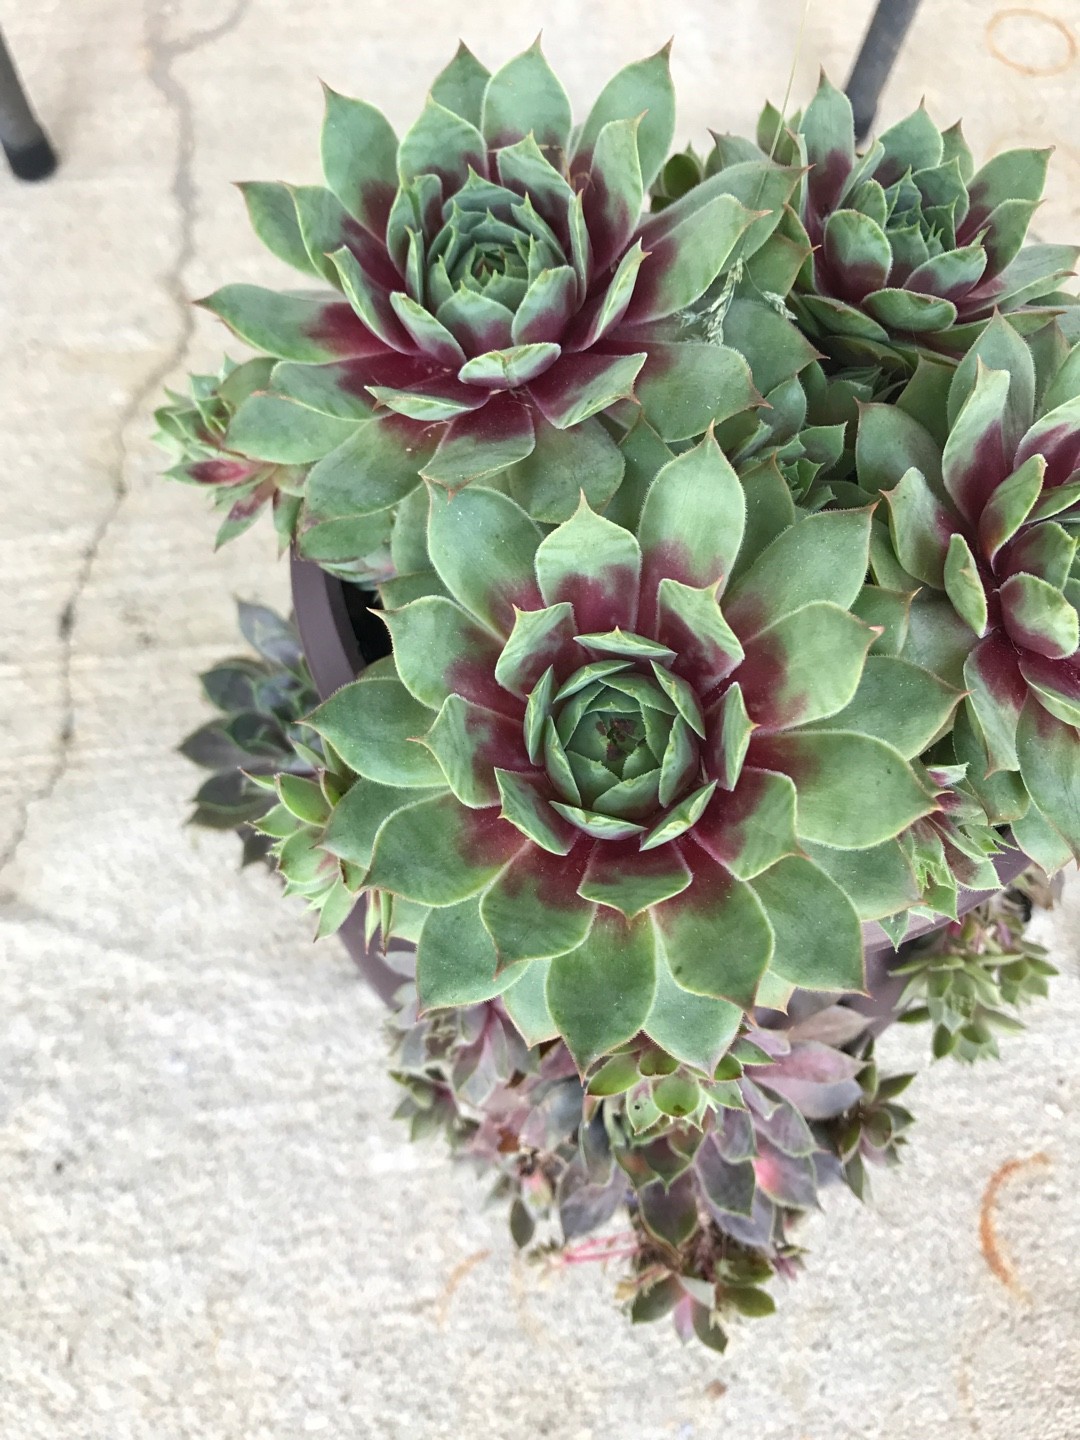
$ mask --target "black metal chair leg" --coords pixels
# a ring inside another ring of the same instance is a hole
[[[856,137],[861,141],[869,134],[875,118],[881,93],[888,79],[903,41],[915,17],[920,0],[879,0],[846,86],[846,92],[853,106]]]
[[[57,165],[57,156],[45,132],[34,115],[11,57],[0,33],[0,142],[12,171],[17,178],[28,181],[44,179],[53,173]]]

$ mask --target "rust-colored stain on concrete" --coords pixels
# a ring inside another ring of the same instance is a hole
[[[1032,7],[1009,7],[997,11],[988,22],[986,28],[986,43],[991,54],[1005,65],[1028,77],[1045,77],[1060,74],[1069,68],[1080,52],[1076,38],[1068,25],[1058,17]],[[1050,58],[1035,65],[1010,52],[1010,39],[1014,44],[1017,35],[1025,39],[1051,44]]]
[[[704,1387],[704,1393],[707,1398],[714,1400],[720,1399],[727,1394],[727,1384],[715,1378]]]
[[[1025,1302],[1030,1303],[1030,1296],[1019,1283],[1014,1266],[1002,1249],[996,1232],[996,1215],[999,1195],[1004,1186],[1016,1175],[1034,1167],[1048,1166],[1051,1162],[1050,1157],[1043,1151],[1029,1157],[1012,1159],[1003,1163],[992,1175],[984,1191],[979,1214],[979,1233],[980,1247],[989,1268],[1007,1289]]]
[[[455,1292],[468,1273],[490,1256],[490,1250],[484,1249],[465,1258],[452,1270],[442,1291],[437,1304],[437,1325],[440,1330],[444,1327],[450,1303]]]

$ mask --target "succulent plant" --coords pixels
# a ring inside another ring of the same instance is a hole
[[[794,985],[841,991],[863,984],[860,920],[891,914],[921,899],[897,836],[938,802],[909,763],[947,723],[961,693],[889,651],[890,596],[865,593],[870,510],[798,518],[783,482],[751,516],[743,486],[711,437],[654,470],[634,533],[594,513],[587,505],[547,535],[508,496],[474,485],[450,499],[433,490],[427,540],[434,591],[386,614],[394,652],[316,710],[308,720],[360,778],[334,813],[321,843],[362,877],[360,888],[430,908],[419,937],[418,983],[424,1006],[471,1004],[503,991],[511,1015],[535,1006],[584,1068],[642,1028],[680,1058],[709,1071],[732,1016],[767,996],[780,1003]],[[468,541],[482,534],[489,563],[477,567]]]
[[[276,255],[336,290],[280,293],[250,285],[228,285],[201,302],[243,339],[282,361],[231,419],[228,448],[256,459],[312,467],[306,486],[299,545],[308,557],[366,579],[385,579],[391,533],[400,505],[425,476],[452,492],[474,480],[496,478],[535,518],[551,524],[568,519],[582,490],[599,509],[621,484],[624,458],[600,416],[642,410],[664,438],[683,441],[724,417],[720,397],[742,408],[758,398],[745,359],[732,348],[703,339],[684,325],[684,313],[736,257],[748,258],[769,238],[798,174],[758,162],[712,179],[662,216],[642,218],[643,200],[670,144],[675,106],[665,50],[622,71],[608,83],[581,126],[572,127],[569,100],[536,44],[491,76],[464,46],[437,79],[420,118],[400,141],[378,109],[328,91],[321,154],[329,188],[254,182],[242,186],[256,232]]]
[[[1032,351],[1000,316],[991,323],[955,372],[925,365],[894,405],[867,405],[858,423],[857,464],[861,495],[884,493],[890,529],[880,528],[873,555],[879,581],[915,593],[904,653],[968,692],[952,736],[956,762],[967,765],[967,780],[995,823],[1011,822],[1018,843],[1049,872],[1080,852],[1080,629],[1075,532],[1080,484],[1080,347],[1068,352],[1060,336],[1043,350],[1062,362],[1052,374],[1037,375]]]
[[[996,312],[1009,312],[1010,323],[1026,334],[1043,326],[1055,311],[1076,303],[1058,290],[1061,281],[1072,273],[1080,249],[1071,245],[1025,244],[1029,225],[1041,199],[1050,151],[1017,149],[1000,153],[977,170],[959,124],[941,132],[922,106],[880,135],[863,155],[856,154],[851,104],[824,76],[807,110],[787,123],[773,107],[767,107],[759,124],[758,145],[785,164],[810,166],[798,198],[799,214],[814,255],[802,269],[790,301],[806,334],[844,364],[913,362],[920,351],[962,358]],[[746,143],[725,137],[717,143],[726,155],[745,152]]]
[[[291,542],[299,514],[306,467],[256,459],[232,449],[227,436],[232,419],[244,402],[268,384],[274,361],[260,357],[238,365],[226,359],[219,375],[190,376],[190,398],[167,391],[171,403],[154,412],[158,430],[155,440],[179,459],[167,473],[167,477],[209,489],[216,507],[227,512],[217,534],[216,548],[242,533],[269,507],[282,549]]]
[[[996,1034],[1022,1031],[1022,1022],[1007,1012],[1048,994],[1047,980],[1057,973],[1044,947],[1026,938],[1024,932],[1030,908],[1026,898],[1038,877],[1021,877],[1015,886],[996,895],[959,920],[905,948],[904,963],[893,968],[893,974],[909,977],[898,1004],[906,1022],[929,1021],[933,1028],[932,1048],[935,1059],[949,1054],[965,1062],[998,1055]]]
[[[269,858],[270,840],[253,828],[275,804],[266,784],[275,785],[278,774],[309,778],[325,765],[321,739],[301,722],[318,699],[294,626],[266,607],[238,601],[239,629],[258,655],[227,658],[199,676],[204,694],[221,716],[200,726],[181,743],[179,751],[194,763],[214,772],[198,791],[189,823],[216,829],[236,829],[243,840],[243,864]]]

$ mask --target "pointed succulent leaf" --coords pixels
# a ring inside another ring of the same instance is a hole
[[[694,198],[693,192],[642,228],[642,241],[648,254],[639,271],[633,295],[626,313],[626,322],[637,325],[662,319],[686,309],[702,296],[721,271],[738,242],[757,217],[731,195],[717,194],[703,205],[698,202],[691,209],[686,203]]]
[[[584,194],[584,205],[596,273],[603,273],[622,255],[638,223],[644,199],[644,188],[638,151],[637,133],[643,117],[636,117],[610,121],[599,131],[593,152],[591,182]]]
[[[843,851],[827,846],[805,842],[806,855],[843,890],[853,905],[860,921],[867,922],[903,912],[921,901],[922,894],[911,866],[898,840],[889,840],[877,846],[859,850]]]
[[[529,384],[529,392],[545,419],[558,430],[567,429],[631,396],[635,380],[646,358],[645,354],[609,355],[588,353],[562,356],[559,362]]]
[[[716,584],[693,588],[666,575],[657,586],[657,611],[656,632],[658,639],[675,654],[675,673],[691,678],[699,694],[705,695],[743,660],[743,647],[725,619],[716,598]]]
[[[385,347],[344,301],[327,299],[316,291],[310,295],[277,293],[255,285],[234,284],[225,286],[197,303],[221,318],[235,334],[253,346],[279,358],[317,364],[350,356],[363,356],[380,353]]]
[[[669,68],[669,45],[652,56],[626,67],[607,83],[587,116],[576,144],[571,170],[575,172],[589,164],[597,140],[602,130],[609,122],[643,116],[637,131],[637,142],[643,186],[648,190],[670,150],[675,124],[675,97]]]
[[[691,883],[691,872],[679,849],[671,844],[656,850],[641,850],[633,839],[615,843],[600,843],[593,847],[587,867],[578,891],[585,899],[619,911],[630,920],[649,908],[677,895]]]
[[[458,378],[467,385],[480,385],[492,390],[505,390],[516,389],[547,371],[559,357],[560,348],[556,343],[523,344],[490,351],[467,360],[458,373]]]
[[[321,843],[329,853],[365,871],[369,865],[376,836],[381,825],[388,817],[404,807],[433,798],[444,791],[444,784],[428,789],[386,786],[360,777],[335,806]]]
[[[690,439],[760,402],[747,361],[739,351],[728,346],[686,339],[676,342],[650,341],[647,359],[635,383],[635,395],[649,421],[663,439],[674,441]]]
[[[1060,833],[1070,847],[1074,857],[1080,859],[1080,767],[1076,762],[1077,732],[1029,698],[1023,708],[1017,732],[1017,751],[1024,781],[1041,813]]]
[[[497,396],[477,411],[457,417],[444,430],[433,456],[417,467],[426,478],[453,492],[475,481],[504,471],[529,456],[535,445],[533,420],[528,408],[505,396]]]
[[[956,610],[979,638],[985,633],[988,621],[988,605],[986,591],[975,559],[965,538],[959,533],[952,533],[943,569],[944,589]]]
[[[980,548],[986,559],[992,561],[1002,546],[1013,537],[1028,518],[1041,494],[1046,467],[1045,457],[1034,454],[996,488],[980,515],[978,526],[978,537]]]
[[[753,1003],[759,981],[770,963],[773,946],[772,932],[763,908],[752,890],[701,850],[693,857],[694,884],[652,912],[658,935],[675,983],[695,994],[729,1001],[746,1009]]]
[[[741,543],[746,508],[739,479],[710,431],[699,444],[671,461],[659,472],[646,494],[638,529],[645,565],[646,593],[667,576],[691,587],[706,587],[726,578]]]
[[[482,109],[481,130],[489,148],[496,149],[512,144],[530,134],[541,148],[556,152],[564,151],[569,143],[572,119],[570,101],[561,83],[550,68],[537,40],[530,48],[512,59],[492,76],[485,89]]]
[[[486,173],[486,148],[483,136],[476,127],[430,96],[421,115],[401,140],[397,153],[397,166],[400,183],[404,186],[420,174],[435,174],[443,184],[445,193],[451,193],[465,184],[471,169],[482,175]]]
[[[305,490],[306,509],[311,516],[323,520],[376,513],[402,501],[418,484],[417,469],[430,452],[430,440],[411,422],[396,415],[359,422],[349,437],[316,464],[309,473]]]
[[[911,467],[893,490],[884,492],[889,508],[889,522],[892,544],[904,570],[916,579],[937,589],[944,589],[944,572],[951,536],[959,530],[959,521],[934,493],[923,474]]]
[[[233,415],[226,433],[226,443],[229,449],[240,454],[277,464],[292,465],[308,464],[325,456],[350,437],[355,427],[355,422],[320,414],[285,397],[268,392],[257,392],[244,400]]]
[[[692,994],[677,984],[669,969],[666,957],[661,948],[656,959],[656,990],[651,1008],[642,1028],[651,1039],[679,1061],[711,1076],[737,1033],[743,1013],[739,1007],[729,1002]]]
[[[831,602],[814,602],[788,614],[749,639],[738,675],[748,717],[754,726],[781,730],[826,719],[842,710],[854,696],[874,633],[860,619]]]
[[[865,983],[861,927],[858,915],[842,888],[809,859],[794,855],[780,861],[753,881],[754,892],[763,906],[776,939],[769,969],[802,988],[842,992],[863,989]]]
[[[862,298],[882,289],[887,283],[892,263],[892,250],[883,228],[868,215],[855,210],[840,209],[830,215],[824,229],[822,258],[824,263],[844,276],[844,285],[858,292]]]
[[[245,202],[252,227],[260,240],[276,257],[308,275],[319,276],[321,272],[310,256],[301,235],[292,194],[288,186],[278,182],[243,182],[239,186]]]
[[[580,947],[550,961],[546,992],[549,1009],[581,1074],[600,1057],[631,1038],[642,1027],[652,1007],[656,986],[656,942],[648,916],[632,922],[606,909],[598,912],[590,933]]]
[[[515,621],[515,605],[532,606],[537,600],[533,566],[541,538],[540,528],[510,497],[479,486],[472,486],[451,497],[433,490],[428,531],[428,544],[432,563],[452,596],[491,629],[507,637]],[[485,557],[482,567],[475,562],[478,553]]]
[[[583,503],[571,519],[546,536],[535,550],[535,573],[544,602],[550,606],[564,601],[572,603],[581,633],[598,633],[619,627],[632,631],[636,627],[638,588],[641,569],[641,550],[636,538],[629,532],[598,515]]]
[[[520,774],[497,769],[495,773],[500,792],[502,817],[515,827],[522,835],[547,852],[557,855],[566,855],[580,838],[580,830],[566,820],[555,808],[532,780]],[[549,795],[550,787],[544,787]]]
[[[535,442],[533,451],[502,474],[501,482],[512,497],[536,520],[549,524],[557,524],[569,519],[576,509],[582,493],[593,510],[602,510],[618,488],[624,472],[624,459],[621,451],[598,420],[588,419],[570,429],[559,431],[538,416],[535,420]]]
[[[1004,626],[1010,637],[1018,647],[1052,659],[1064,659],[1074,654],[1080,644],[1080,619],[1075,608],[1060,590],[1039,577],[1029,574],[1014,574],[1005,581],[999,591]]]
[[[491,75],[486,68],[472,53],[462,41],[453,59],[440,73],[431,87],[431,96],[444,107],[476,127],[480,128],[483,97]]]
[[[994,491],[1013,469],[1006,456],[1003,419],[1010,390],[1010,375],[1004,371],[986,369],[980,362],[974,387],[952,427],[944,450],[942,463],[945,486],[962,516],[972,525],[977,524],[983,509]]]
[[[494,946],[481,921],[478,901],[472,898],[459,903],[431,910],[423,924],[417,949],[417,989],[421,1012],[435,1009],[473,1005],[494,998],[520,977],[520,967],[500,967]]]
[[[508,770],[524,770],[529,768],[519,721],[479,706],[455,694],[448,696],[422,741],[437,760],[452,791],[463,804],[475,808],[497,804],[501,799],[493,767],[498,766]]]
[[[910,468],[917,468],[935,491],[941,488],[941,450],[927,429],[897,404],[868,404],[859,408],[856,447],[856,461],[859,485],[871,495],[894,488]]]
[[[560,341],[570,315],[576,307],[577,291],[577,278],[571,266],[562,265],[542,270],[530,284],[516,310],[511,327],[511,336],[516,346]]]
[[[425,595],[395,611],[384,613],[392,639],[396,669],[409,692],[434,713],[452,693],[485,705],[498,700],[497,687],[490,678],[499,653],[498,641],[451,598]]]
[[[849,704],[818,727],[872,736],[891,744],[906,760],[918,757],[945,728],[962,695],[928,670],[897,657],[870,654],[867,659],[856,690]]]
[[[516,610],[512,631],[495,664],[495,678],[503,688],[526,700],[554,660],[570,650],[576,626],[572,606],[564,603],[539,610]]]
[[[502,966],[520,960],[547,959],[577,948],[587,939],[595,919],[595,906],[576,892],[584,861],[580,855],[566,857],[527,845],[512,865],[496,879],[481,900],[481,918],[492,939]]]
[[[322,168],[330,187],[349,213],[380,239],[386,232],[386,223],[397,187],[397,138],[390,124],[376,108],[362,101],[348,98],[324,87],[325,111],[321,142]]]
[[[853,613],[880,632],[871,646],[870,654],[897,655],[902,648],[906,637],[913,594],[890,590],[876,585],[866,585],[856,598],[851,607]]]
[[[307,722],[330,742],[346,764],[363,776],[387,786],[422,787],[441,783],[443,773],[432,755],[418,741],[434,719],[427,707],[420,704],[405,688],[392,670],[370,668],[360,680],[340,690],[310,714]]]
[[[1012,443],[1016,443],[1032,423],[1035,398],[1035,373],[1032,353],[1011,324],[1002,315],[995,315],[974,343],[957,368],[949,388],[947,406],[948,425],[952,427],[975,389],[980,370],[980,361],[986,369],[1006,372],[1009,377],[1006,411],[1008,418],[1006,429]]]
[[[328,258],[335,268],[341,288],[355,316],[363,327],[385,348],[411,354],[416,348],[415,342],[394,313],[393,295],[362,266],[351,249],[344,245],[330,253]],[[305,359],[304,355],[289,355],[284,358]]]
[[[395,813],[379,829],[366,885],[373,889],[383,889],[427,906],[455,905],[484,889],[522,847],[521,833],[499,818],[495,809],[474,811],[464,807],[449,792]]]
[[[848,609],[862,589],[866,577],[870,526],[870,510],[860,510],[814,514],[780,533],[730,589],[724,600],[725,615],[745,645],[747,639],[778,619],[812,602],[827,601]]]
[[[797,853],[800,847],[796,835],[796,788],[787,775],[744,767],[736,784],[729,793],[720,793],[693,828],[692,837],[713,859],[720,862],[739,880],[753,879],[783,857]]]
[[[792,777],[798,793],[797,831],[802,837],[844,849],[856,849],[881,843],[936,808],[936,803],[897,750],[874,737],[824,730],[753,736],[747,765],[779,771]]]

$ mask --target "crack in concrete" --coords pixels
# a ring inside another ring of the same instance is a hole
[[[240,25],[252,0],[237,0],[222,21],[180,40],[165,38],[165,0],[161,0],[144,11],[144,29],[150,83],[160,92],[177,125],[177,154],[169,189],[178,213],[177,245],[174,259],[161,282],[169,301],[176,307],[180,323],[175,340],[137,385],[119,413],[113,439],[115,459],[110,500],[81,555],[70,590],[59,617],[61,713],[53,756],[43,781],[19,802],[16,829],[0,857],[0,879],[11,868],[27,835],[32,809],[50,800],[68,771],[76,728],[72,673],[80,606],[104,544],[119,515],[130,489],[125,473],[128,456],[126,432],[186,353],[195,326],[182,276],[194,253],[194,201],[193,168],[195,149],[193,115],[189,94],[172,72],[176,61],[223,38]]]

